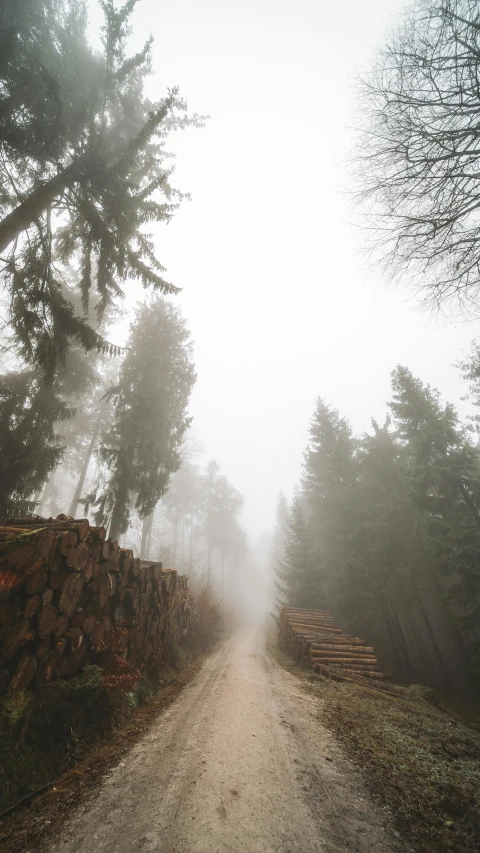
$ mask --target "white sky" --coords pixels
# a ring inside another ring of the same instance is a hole
[[[368,428],[372,416],[382,420],[389,397],[389,372],[399,361],[456,403],[465,390],[452,363],[468,348],[479,324],[434,321],[416,307],[409,292],[391,291],[358,252],[363,237],[351,225],[344,162],[351,142],[354,104],[352,87],[355,71],[369,65],[376,46],[406,4],[397,0],[345,0],[341,3],[322,0],[141,0],[133,18],[136,41],[154,35],[155,76],[151,94],[160,98],[168,87],[178,84],[192,111],[211,115],[205,129],[187,131],[175,138],[177,173],[175,185],[192,194],[169,226],[158,229],[158,256],[168,270],[167,278],[184,290],[178,299],[193,333],[198,379],[191,406],[195,430],[209,457],[215,458],[231,481],[245,496],[244,522],[252,541],[272,525],[277,492],[283,487],[289,497],[300,475],[302,456],[316,396],[321,395],[348,417],[357,432]]]

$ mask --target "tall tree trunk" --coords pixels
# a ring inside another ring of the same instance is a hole
[[[69,508],[68,513],[74,519],[82,493],[89,465],[98,435],[102,419],[102,414],[99,414],[91,438],[90,442],[85,455],[78,483]]]
[[[123,518],[125,510],[128,505],[129,493],[129,481],[133,460],[133,447],[126,447],[124,451],[123,466],[123,476],[120,482],[112,514],[109,532],[110,539],[116,540],[120,537],[121,533],[126,532],[122,528]]]
[[[222,594],[222,606],[224,606],[225,596],[225,554],[224,550],[222,550],[221,557],[221,572]]]
[[[211,579],[211,557],[212,549],[210,536],[207,541],[207,586],[210,587]]]
[[[151,552],[151,545],[154,516],[155,510],[153,510],[149,518],[149,522],[147,534],[146,549],[146,553],[148,556]]]
[[[41,515],[51,494],[53,490],[54,481],[57,468],[52,473],[52,474],[45,486],[40,502],[37,508],[37,514]]]
[[[19,237],[21,233],[37,220],[52,204],[56,197],[61,194],[72,179],[78,164],[73,162],[71,165],[32,192],[25,200],[0,221],[0,254],[3,254],[10,244]]]
[[[416,675],[415,668],[412,663],[407,641],[390,597],[387,594],[386,599],[390,613],[391,625],[396,638],[396,641],[401,652],[406,676],[408,680],[413,681]]]
[[[184,570],[184,562],[185,540],[185,513],[183,513],[182,516],[181,540],[181,559],[180,559],[182,574]]]
[[[423,603],[420,593],[414,585],[418,605],[433,648],[437,658],[441,672],[448,685],[451,683],[450,674],[439,646],[436,635],[427,612]]]
[[[148,516],[144,517],[142,525],[142,532],[140,552],[140,559],[145,560],[147,559],[149,539],[153,521],[153,512]]]
[[[57,196],[61,194],[71,181],[75,181],[87,164],[90,152],[85,154],[35,190],[19,205],[0,221],[0,254],[49,207]],[[175,101],[175,93],[168,96],[160,109],[150,114],[148,120],[133,139],[125,146],[123,154],[112,167],[111,173],[124,173],[127,166],[144,146],[154,133],[157,128],[170,112]]]
[[[460,480],[458,483],[458,487],[470,512],[478,527],[480,527],[480,515],[471,496],[463,482]]]
[[[173,528],[172,533],[173,537],[172,550],[172,554],[173,568],[176,568],[177,543],[178,519],[177,510],[175,507],[175,512],[173,522]]]
[[[192,570],[193,564],[193,543],[194,521],[194,516],[192,512],[190,519],[190,525],[189,548],[189,574]]]

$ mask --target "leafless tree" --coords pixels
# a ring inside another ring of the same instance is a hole
[[[358,150],[354,160],[360,200],[371,230],[373,247],[380,248],[388,269],[394,275],[407,273],[409,278],[428,300],[438,305],[454,300],[463,305],[477,306],[480,292],[480,3],[476,0],[418,0],[408,12],[401,26],[390,35],[371,72],[360,79],[360,102],[361,124]]]

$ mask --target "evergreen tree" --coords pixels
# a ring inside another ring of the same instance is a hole
[[[231,485],[226,477],[220,474],[220,468],[215,461],[211,460],[207,466],[202,485],[203,500],[205,509],[203,526],[204,534],[207,545],[207,580],[210,584],[213,564],[213,550],[219,551],[222,568],[228,554],[243,551],[243,540],[238,523],[238,517],[243,507],[244,500],[242,495]]]
[[[289,509],[287,501],[283,491],[280,491],[277,500],[275,519],[275,524],[270,548],[269,561],[271,573],[271,581],[275,589],[280,580],[277,576],[277,571],[279,562],[284,560],[285,556],[285,543],[289,513]],[[283,606],[284,602],[282,595],[278,595],[276,604],[278,610]]]
[[[149,516],[168,487],[170,475],[179,468],[182,440],[191,421],[186,412],[195,377],[189,333],[179,311],[163,298],[157,296],[153,301],[140,307],[130,333],[129,350],[121,369],[118,385],[112,388],[108,395],[113,405],[113,423],[102,435],[98,456],[107,468],[105,479],[89,500],[97,508],[95,515],[97,523],[110,522],[110,536],[116,539],[129,528],[131,506],[135,506],[141,518]]]
[[[285,557],[278,561],[276,571],[276,586],[279,604],[287,604],[291,606],[310,608],[314,609],[324,607],[324,592],[321,575],[318,570],[318,562],[304,514],[303,501],[301,496],[298,492],[294,497],[288,517],[285,541]]]
[[[62,399],[56,386],[48,387],[35,368],[18,372],[13,372],[0,377],[0,520],[9,515],[22,515],[34,510],[36,504],[29,496],[41,489],[50,473],[60,461],[64,452],[56,427],[58,423],[67,419],[70,413],[67,405]]]
[[[0,253],[4,259],[3,282],[9,297],[9,318],[24,360],[41,365],[51,379],[73,340],[87,349],[108,347],[88,318],[88,305],[92,295],[99,318],[114,300],[122,297],[122,283],[129,278],[167,294],[177,290],[166,280],[145,225],[170,219],[181,197],[170,185],[172,169],[167,163],[166,140],[171,131],[199,121],[187,117],[185,105],[175,89],[155,104],[146,99],[142,85],[150,69],[150,40],[136,56],[126,55],[129,20],[137,0],[130,0],[117,9],[113,0],[99,0],[106,20],[102,29],[102,53],[96,53],[88,42],[86,6],[73,0],[22,0],[18,4],[8,0],[1,13],[0,114],[2,189],[0,196]],[[76,286],[83,300],[83,313],[78,311],[62,285],[62,267],[70,261],[80,269]]]

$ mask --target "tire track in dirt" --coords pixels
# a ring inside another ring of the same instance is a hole
[[[265,650],[263,631],[251,627],[239,631],[208,659],[194,680],[105,779],[100,790],[74,813],[49,853],[89,853],[93,850],[114,853],[234,853],[318,853],[342,853],[346,851],[392,853],[396,848],[389,831],[384,829],[385,814],[369,800],[360,775],[321,722],[320,702],[302,691],[295,679],[270,659]]]

